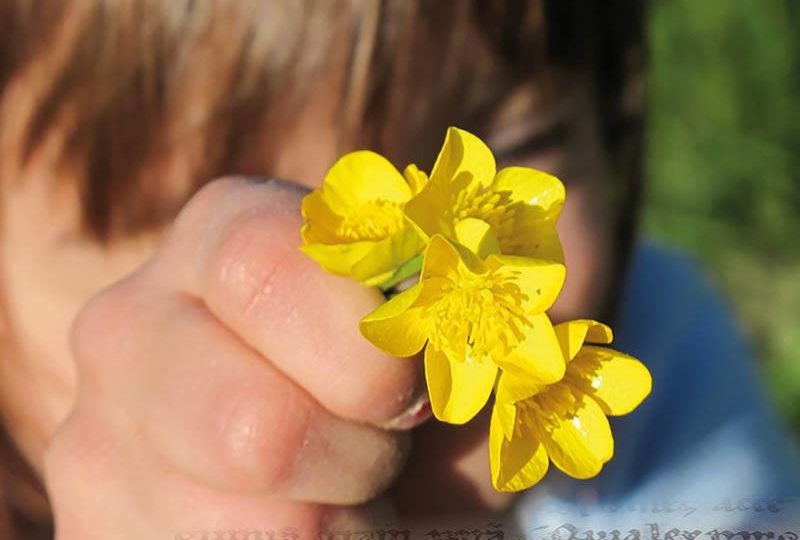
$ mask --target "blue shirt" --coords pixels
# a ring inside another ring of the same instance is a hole
[[[755,530],[774,533],[774,539],[797,540],[800,530],[800,471],[794,446],[767,400],[750,351],[738,331],[729,309],[688,259],[659,247],[641,246],[635,252],[623,296],[614,347],[641,359],[652,372],[654,384],[650,397],[629,416],[611,419],[615,438],[615,456],[598,477],[589,481],[572,480],[553,467],[545,480],[523,495],[516,509],[516,520],[526,538],[593,539],[613,539],[613,530],[621,531],[618,540],[623,540],[628,530],[637,530],[640,538],[650,540],[691,539],[691,535],[668,538],[669,528],[699,532],[694,540],[719,540],[722,531]]]

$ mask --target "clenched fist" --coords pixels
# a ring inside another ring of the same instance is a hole
[[[58,538],[63,540],[105,538],[172,538],[177,531],[226,529],[263,530],[291,526],[307,538],[342,518],[359,520],[359,506],[383,492],[398,473],[407,453],[408,429],[426,419],[425,389],[418,361],[386,357],[358,335],[358,320],[384,300],[379,292],[325,273],[298,251],[301,193],[286,184],[223,178],[200,191],[182,211],[157,253],[135,272],[94,297],[81,312],[73,328],[73,351],[79,374],[78,398],[70,415],[53,440],[47,456],[46,479],[55,512]]]

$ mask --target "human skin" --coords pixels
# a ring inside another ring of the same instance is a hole
[[[455,428],[429,422],[420,428],[419,397],[425,393],[418,360],[388,358],[358,336],[357,320],[382,302],[379,292],[325,273],[298,251],[302,189],[317,187],[336,156],[334,103],[324,97],[312,100],[283,141],[276,167],[264,172],[288,182],[233,178],[214,181],[194,196],[168,227],[100,245],[82,231],[75,173],[56,166],[46,144],[25,166],[5,156],[0,160],[2,231],[2,413],[13,439],[46,483],[56,517],[59,538],[158,537],[169,531],[230,528],[261,530],[291,525],[310,535],[333,521],[368,520],[373,509],[358,507],[391,487],[393,506],[405,515],[503,509],[511,497],[493,492],[489,481],[486,414],[467,426]],[[569,269],[565,290],[552,312],[556,319],[593,315],[607,282],[607,220],[598,191],[606,172],[591,114],[572,104],[571,136],[561,145],[514,162],[552,171],[568,180],[568,202],[559,225]],[[178,168],[153,164],[153,172],[178,185],[185,185]],[[175,160],[191,159],[176,149]],[[414,447],[406,464],[409,443]]]

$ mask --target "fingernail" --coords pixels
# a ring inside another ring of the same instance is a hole
[[[391,430],[407,430],[422,424],[432,416],[432,412],[427,392],[423,392],[405,412],[385,424],[385,428]]]

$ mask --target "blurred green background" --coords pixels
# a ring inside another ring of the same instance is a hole
[[[649,183],[644,219],[647,232],[664,243],[687,250],[702,261],[733,304],[760,357],[762,367],[781,410],[800,435],[800,0],[657,0],[651,3],[650,33],[651,61],[648,175]]]

